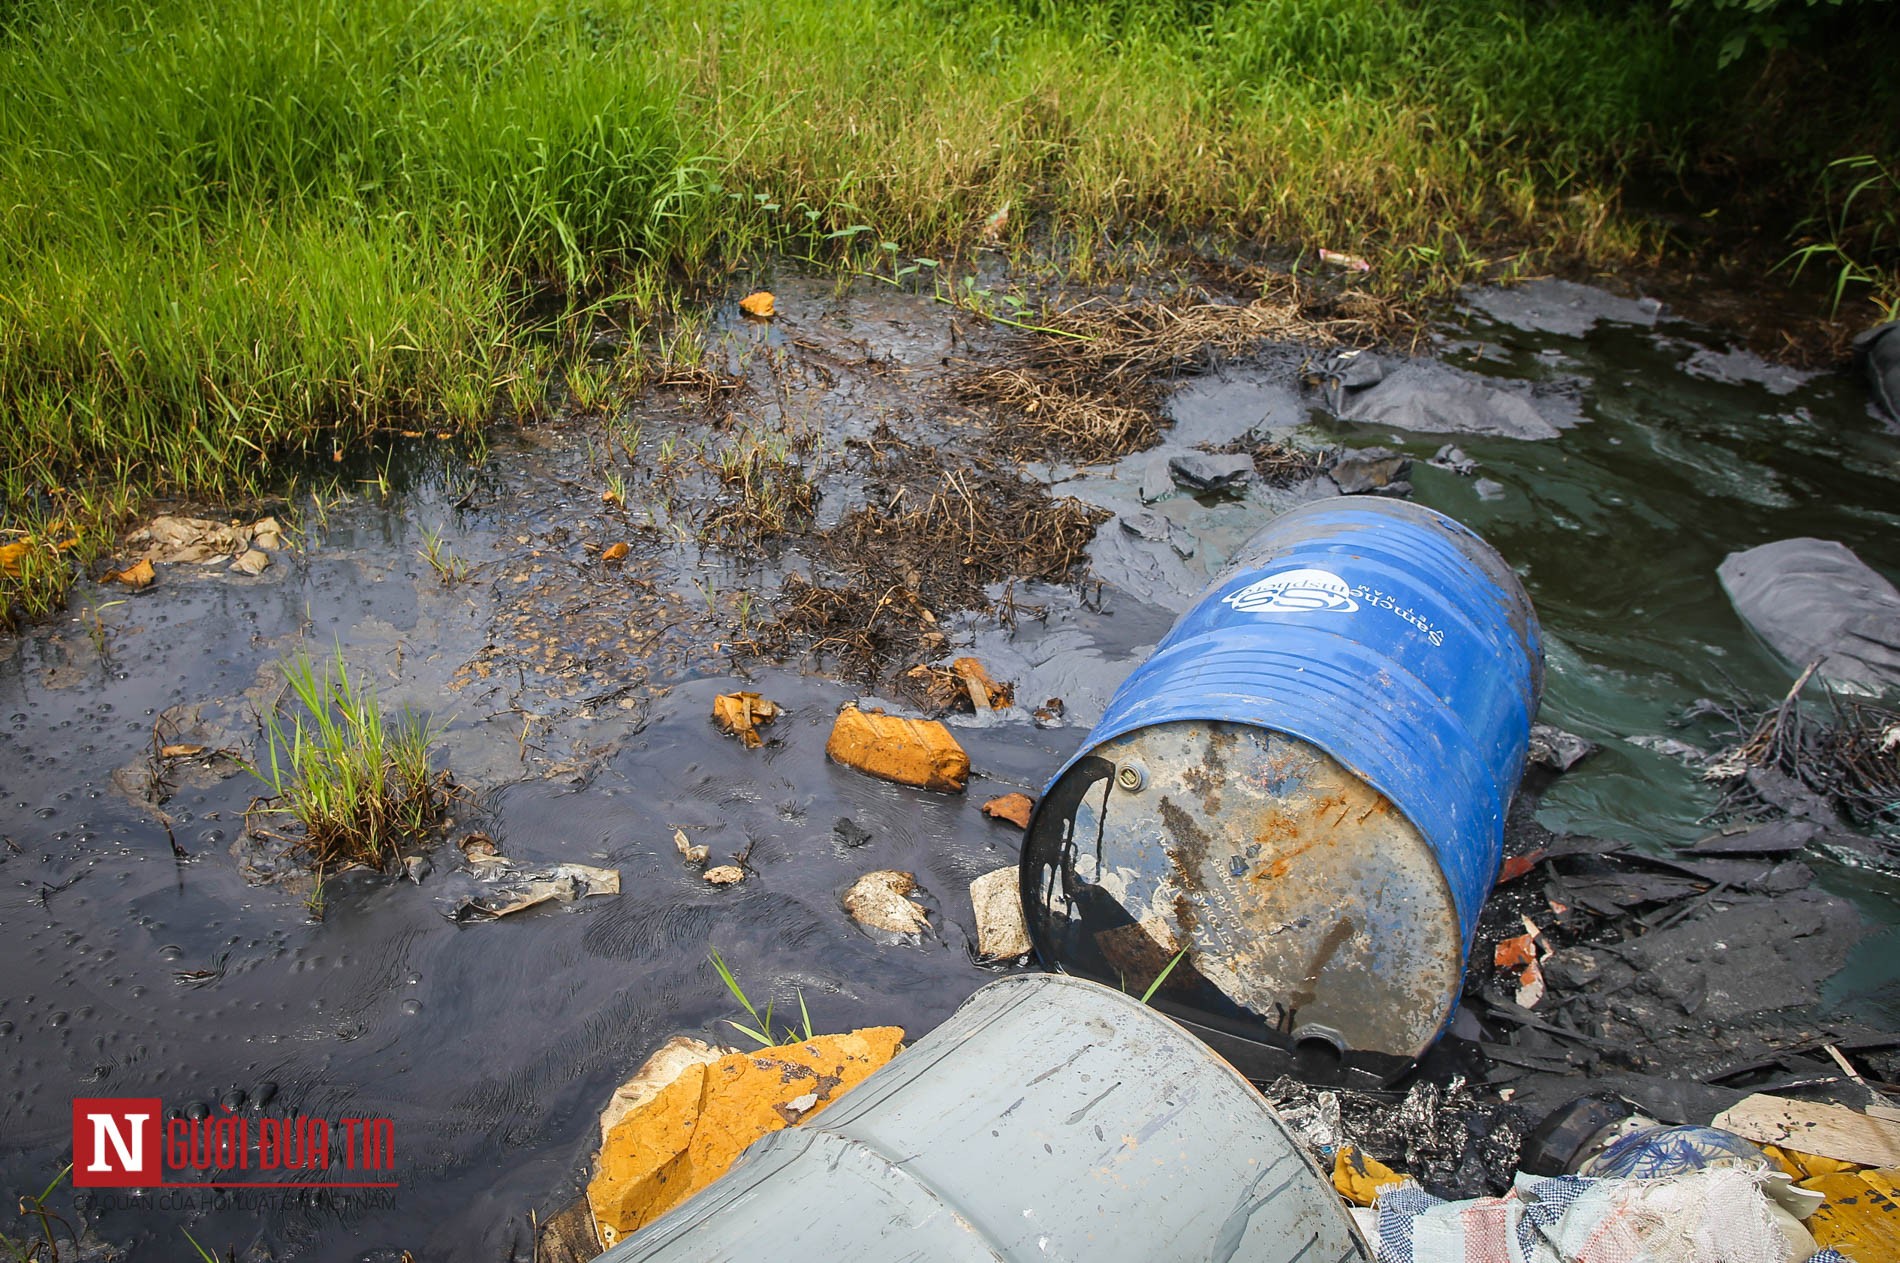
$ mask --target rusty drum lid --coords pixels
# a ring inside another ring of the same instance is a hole
[[[1282,1047],[1411,1059],[1433,1042],[1448,1020],[1461,989],[1464,951],[1454,898],[1426,840],[1384,796],[1308,742],[1247,724],[1186,721],[1153,725],[1105,742],[1074,763],[1044,798],[1026,840],[1022,873],[1025,913],[1043,962],[1141,995],[1167,970],[1153,1000],[1166,1011]]]

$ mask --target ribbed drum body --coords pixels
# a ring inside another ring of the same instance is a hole
[[[974,1263],[1087,1260],[1091,1263],[1367,1263],[1335,1194],[1257,1091],[1186,1031],[1126,994],[1076,979],[1030,974],[999,981],[978,991],[947,1021],[820,1114],[756,1142],[722,1178],[603,1256],[601,1263],[726,1260],[965,1260]]]
[[[1268,523],[1122,686],[1078,753],[1050,783],[1024,846],[1022,884],[1032,935],[1045,963],[1135,987],[1178,956],[1161,993],[1178,1010],[1207,1010],[1232,1031],[1258,1023],[1276,1037],[1324,1039],[1342,1049],[1411,1056],[1435,1038],[1454,1008],[1468,945],[1500,862],[1504,816],[1520,775],[1543,680],[1541,642],[1535,616],[1516,576],[1483,540],[1448,517],[1410,503],[1357,499],[1310,504]]]

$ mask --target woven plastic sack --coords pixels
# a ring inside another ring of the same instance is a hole
[[[1600,1180],[1569,1176],[1545,1180],[1521,1175],[1508,1196],[1447,1203],[1409,1185],[1378,1198],[1376,1256],[1380,1263],[1787,1263],[1791,1252],[1754,1174],[1733,1168],[1711,1168],[1661,1180]]]

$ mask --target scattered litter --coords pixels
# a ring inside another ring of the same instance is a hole
[[[1534,1114],[1476,1093],[1461,1075],[1445,1083],[1417,1082],[1395,1103],[1393,1093],[1318,1087],[1286,1076],[1262,1089],[1268,1101],[1323,1169],[1330,1169],[1340,1146],[1350,1145],[1417,1180],[1422,1186],[1447,1196],[1474,1196],[1508,1187],[1517,1170],[1525,1133]]]
[[[1035,804],[1032,798],[1020,792],[1014,792],[985,801],[981,809],[984,815],[1015,824],[1018,828],[1027,829]]]
[[[775,297],[770,291],[754,291],[740,301],[739,306],[746,315],[759,319],[771,319],[775,314]]]
[[[1407,478],[1412,465],[1411,457],[1380,447],[1364,449],[1342,449],[1328,466],[1326,472],[1344,495],[1370,494],[1396,496],[1407,496],[1413,489]]]
[[[977,878],[969,888],[978,931],[978,953],[985,960],[1017,959],[1031,951],[1031,945],[1021,904],[1018,867],[1012,864],[992,871]]]
[[[1720,832],[1706,836],[1684,849],[1690,854],[1740,855],[1784,854],[1801,850],[1825,832],[1820,826],[1809,821],[1788,819],[1730,832]]]
[[[1597,752],[1600,747],[1596,743],[1548,724],[1536,723],[1531,726],[1527,757],[1528,761],[1556,773],[1564,773]]]
[[[626,541],[617,541],[603,550],[601,556],[603,561],[612,563],[622,561],[629,555],[630,547]]]
[[[282,546],[281,527],[275,518],[268,517],[246,525],[162,514],[126,537],[127,549],[154,563],[167,564],[217,561],[238,556],[255,547],[265,549]]]
[[[1461,476],[1472,476],[1478,468],[1477,462],[1455,444],[1447,444],[1440,447],[1427,464]]]
[[[905,675],[913,695],[922,703],[936,712],[960,711],[981,714],[1013,705],[1013,686],[996,682],[980,661],[972,657],[960,657],[947,667],[922,665],[911,668]]]
[[[433,865],[426,856],[409,856],[403,858],[402,863],[405,877],[415,884],[420,885],[433,871]]]
[[[232,562],[230,568],[232,572],[253,576],[258,575],[272,564],[270,556],[264,551],[254,548],[246,551]]]
[[[197,757],[207,752],[207,746],[196,744],[179,743],[165,745],[160,750],[160,757],[165,759]]]
[[[928,927],[927,914],[922,906],[905,897],[918,889],[915,877],[909,873],[892,870],[879,870],[861,876],[844,895],[843,904],[847,912],[861,925],[898,934],[918,933]]]
[[[709,1049],[695,1041],[670,1041],[616,1093],[602,1119],[603,1140],[586,1194],[602,1244],[610,1247],[715,1180],[756,1140],[824,1109],[896,1055],[904,1033],[899,1027],[877,1027],[744,1053],[730,1053],[708,1060]]]
[[[842,817],[834,822],[834,833],[845,846],[853,848],[861,847],[870,842],[874,834],[847,817]]]
[[[1192,452],[1170,458],[1168,468],[1175,481],[1199,495],[1240,488],[1250,481],[1254,473],[1254,464],[1251,455]]]
[[[942,723],[890,716],[879,710],[863,710],[849,704],[839,713],[826,747],[827,755],[834,761],[884,779],[942,792],[960,792],[965,788],[970,770],[969,758]]]
[[[763,739],[757,731],[758,725],[770,723],[783,713],[782,708],[755,692],[742,691],[718,696],[714,699],[713,718],[722,731],[739,737],[746,748],[755,749],[762,745]]]
[[[1333,266],[1356,272],[1365,273],[1371,270],[1371,264],[1361,257],[1348,253],[1338,252],[1322,247],[1318,252],[1321,261]]]
[[[1877,1118],[1842,1105],[1797,1100],[1758,1093],[1748,1097],[1714,1118],[1714,1125],[1761,1144],[1769,1144],[1859,1165],[1887,1168],[1900,1167],[1900,1121]]]
[[[1502,862],[1496,884],[1502,885],[1517,879],[1534,870],[1539,861],[1545,856],[1541,850],[1531,852],[1521,856],[1508,857]]]
[[[1900,1187],[1895,1187],[1894,1172],[1870,1169],[1851,1169],[1816,1175],[1801,1181],[1799,1186],[1826,1199],[1805,1223],[1817,1244],[1835,1250],[1858,1263],[1900,1258]]]
[[[68,550],[78,545],[79,541],[76,536],[56,542],[50,538],[39,540],[30,537],[0,545],[0,573],[13,574],[21,573],[25,557],[39,547],[56,552]]]
[[[995,244],[1000,242],[1008,226],[1012,202],[1006,199],[984,222],[981,229],[982,239],[989,244]]]
[[[120,569],[110,570],[102,576],[101,582],[117,582],[137,591],[150,587],[156,579],[156,573],[152,561],[148,558],[143,558],[131,565]]]
[[[709,848],[705,845],[693,845],[683,831],[675,829],[674,840],[677,850],[689,865],[704,866],[709,858]]]
[[[1804,1253],[1794,1255],[1753,1172],[1717,1166],[1663,1179],[1588,1180],[1570,1176],[1549,1178],[1519,1175],[1507,1197],[1446,1202],[1409,1183],[1380,1195],[1376,1203],[1376,1258],[1443,1263],[1479,1258],[1544,1263],[1586,1258],[1604,1263],[1674,1260],[1684,1263],[1781,1263],[1813,1254],[1811,1237]]]
[[[500,859],[499,847],[490,836],[480,832],[471,832],[462,838],[457,846],[471,863],[482,863]]]
[[[1065,721],[1065,705],[1062,698],[1052,697],[1045,701],[1042,706],[1035,709],[1032,714],[1033,721],[1039,728],[1052,728],[1062,726]]]
[[[593,895],[617,895],[621,892],[619,871],[578,864],[558,864],[531,870],[519,870],[505,863],[480,865],[472,880],[473,890],[465,878],[457,892],[447,897],[446,917],[457,922],[505,917],[550,902],[570,903]]]
[[[1900,685],[1900,590],[1840,542],[1810,538],[1792,538],[1729,554],[1718,567],[1718,579],[1741,620],[1796,670],[1818,661],[1820,677],[1855,691],[1876,692]]]
[[[740,1050],[712,1044],[690,1036],[676,1035],[668,1040],[646,1060],[630,1079],[615,1089],[599,1119],[600,1143],[605,1146],[613,1129],[626,1117],[644,1105],[692,1066],[710,1064]]]
[[[1013,689],[1011,685],[997,683],[978,659],[965,656],[952,661],[951,668],[964,686],[974,710],[979,713],[1009,707],[1013,701]]]
[[[1540,950],[1540,930],[1527,916],[1523,920],[1527,933],[1500,941],[1494,949],[1494,963],[1498,968],[1516,970],[1519,983],[1515,1002],[1526,1009],[1534,1007],[1545,995],[1545,985],[1540,966],[1541,957],[1548,954],[1548,949]]]
[[[744,870],[735,865],[722,865],[710,868],[703,875],[705,881],[714,885],[730,885],[740,883],[744,877]]]
[[[1582,420],[1582,412],[1564,383],[1509,384],[1428,360],[1388,363],[1369,351],[1338,351],[1310,367],[1304,379],[1319,389],[1328,408],[1340,419],[1393,427],[1411,432],[1488,434],[1520,439],[1549,439]]]
[[[1332,1180],[1335,1190],[1354,1206],[1368,1207],[1374,1205],[1380,1193],[1404,1184],[1407,1178],[1352,1145],[1343,1145],[1334,1152]]]

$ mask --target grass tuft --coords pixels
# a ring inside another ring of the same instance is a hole
[[[450,784],[447,774],[431,768],[435,731],[417,715],[406,711],[392,723],[383,715],[373,691],[351,680],[340,647],[335,657],[321,667],[301,653],[284,665],[289,698],[264,717],[267,760],[248,769],[269,787],[270,793],[251,812],[288,816],[299,829],[293,840],[320,875],[354,863],[382,870],[398,857],[401,846],[423,838],[446,809]]]
[[[776,1037],[772,1032],[773,1003],[769,998],[762,1014],[746,994],[738,980],[717,949],[712,949],[710,959],[722,983],[752,1021],[751,1027],[728,1018],[725,1023],[764,1048],[816,1038],[801,989],[797,994],[801,1023],[799,1028],[785,1026]]]

